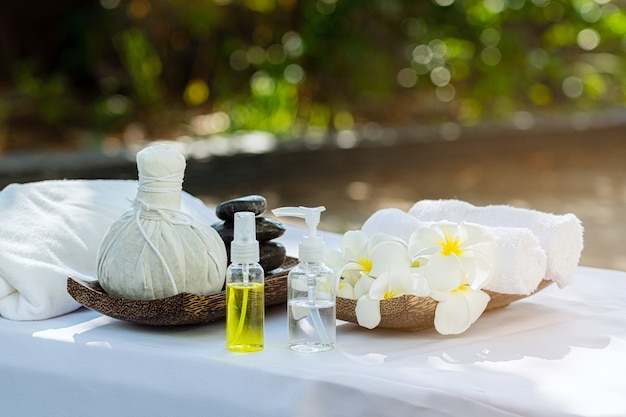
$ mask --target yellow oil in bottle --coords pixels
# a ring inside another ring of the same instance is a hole
[[[252,352],[262,350],[264,346],[264,287],[263,283],[251,283],[235,282],[226,284],[226,344],[228,350],[238,352]]]

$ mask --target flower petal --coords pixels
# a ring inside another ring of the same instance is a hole
[[[360,272],[364,270],[362,264],[358,262],[354,261],[346,261],[345,265],[344,266],[342,275],[344,275],[352,271],[355,271],[359,273],[360,276]]]
[[[410,235],[408,246],[408,253],[413,258],[423,254],[431,254],[439,250],[439,243],[443,237],[438,231],[432,228],[424,227],[416,230]]]
[[[450,294],[447,301],[439,302],[435,310],[435,317],[434,322],[435,328],[439,333],[444,335],[459,334],[468,329],[471,324],[471,315],[469,306],[465,297],[457,292]]]
[[[415,287],[410,268],[395,268],[388,272],[385,272],[373,282],[370,288],[369,295],[372,299],[379,299],[379,300],[392,298],[407,294],[413,294]]]
[[[361,278],[355,283],[354,288],[354,298],[357,299],[366,294],[368,294],[371,286],[375,279],[371,277],[361,273]]]
[[[380,300],[385,299],[385,295],[388,291],[390,278],[390,273],[386,271],[373,281],[370,287],[368,294],[371,299]]]
[[[370,259],[372,263],[372,268],[369,274],[373,277],[377,277],[382,273],[386,271],[390,271],[394,268],[410,267],[411,261],[407,253],[406,247],[403,243],[396,241],[384,241],[375,246],[372,250],[370,255]]]
[[[413,289],[411,294],[418,296],[429,296],[430,292],[430,287],[429,289],[428,283],[422,273],[420,273],[414,269],[411,274],[411,278],[413,285]]]
[[[440,333],[446,335],[463,333],[472,325],[485,309],[490,298],[485,292],[468,289],[455,291],[451,292],[447,301],[439,302],[435,311],[435,329]]]
[[[349,299],[354,299],[354,289],[350,282],[346,282],[346,280],[341,279],[339,285],[338,296],[341,297]]]
[[[473,223],[465,222],[460,225],[460,232],[462,236],[462,241],[463,245],[468,246],[475,246],[480,244],[493,242],[493,238],[486,228],[481,225]]]
[[[339,271],[342,270],[346,262],[341,252],[337,250],[327,250],[325,253],[325,264],[335,271]]]
[[[428,263],[424,268],[425,275],[429,287],[433,290],[445,290],[449,291],[458,288],[463,282],[463,272],[458,258],[454,255],[446,256],[439,253],[434,255],[430,258]]]
[[[346,261],[354,261],[366,255],[365,251],[368,243],[368,238],[366,234],[358,229],[344,233],[341,240],[340,245],[343,255]]]
[[[380,311],[380,304],[379,300],[372,300],[369,296],[365,295],[358,299],[355,312],[356,310],[357,321],[359,325],[366,328],[371,329],[375,328],[380,322],[381,318]]]
[[[491,297],[486,293],[480,290],[473,290],[469,289],[464,291],[464,295],[467,299],[470,310],[470,317],[471,323],[474,323],[482,314],[486,308]]]
[[[394,241],[399,243],[406,244],[402,239],[396,236],[387,233],[381,232],[377,232],[369,239],[368,246],[368,251],[370,251],[376,246],[380,243],[391,241]]]
[[[439,229],[443,235],[443,236],[449,238],[447,239],[453,240],[458,237],[462,237],[459,235],[461,234],[459,224],[447,221],[443,221],[435,223],[431,226]]]

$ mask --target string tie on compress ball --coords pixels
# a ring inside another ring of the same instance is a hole
[[[138,191],[156,193],[172,193],[181,191],[184,175],[184,171],[180,171],[161,177],[153,177],[140,173],[139,172],[138,178],[139,182],[138,187]],[[151,186],[151,184],[158,184],[162,186],[157,187]]]

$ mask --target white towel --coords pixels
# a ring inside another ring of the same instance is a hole
[[[541,247],[538,239],[528,228],[510,227],[496,227],[484,226],[485,230],[493,237],[495,246],[493,274],[485,289],[506,294],[521,294],[528,295],[534,291],[545,275],[546,269],[546,253]],[[377,211],[364,222],[361,230],[369,236],[379,232],[385,232],[408,241],[413,231],[422,227],[427,227],[434,222],[424,222],[399,209],[390,208]]]
[[[414,217],[399,209],[395,208],[386,208],[375,212],[362,224],[361,231],[368,236],[372,236],[377,233],[386,233],[397,237],[407,242],[414,230],[424,227],[428,227],[430,223],[420,221]]]
[[[536,235],[547,256],[546,279],[556,282],[560,288],[569,284],[580,259],[583,248],[583,228],[579,219],[573,214],[556,215],[535,210],[520,208],[504,205],[493,205],[480,207],[456,200],[425,200],[416,203],[408,212],[420,220],[428,221],[449,219],[449,215],[454,214],[456,222],[461,220],[496,227],[527,227]]]
[[[475,206],[465,201],[451,199],[449,200],[421,200],[417,202],[409,209],[408,213],[422,221],[434,221],[447,220],[451,222],[458,223],[464,220],[467,211],[475,208]]]
[[[485,287],[485,289],[504,294],[519,294],[528,295],[534,291],[545,276],[546,272],[547,256],[539,241],[532,231],[527,228],[511,227],[497,227],[483,226],[493,235],[495,246],[494,276]]]
[[[131,208],[131,203],[137,192],[137,182],[128,180],[57,180],[22,184],[12,184],[0,191],[0,316],[14,320],[40,320],[64,314],[74,310],[80,306],[66,291],[67,276],[72,276],[87,280],[96,277],[97,251],[101,240],[109,226],[125,212]],[[216,220],[215,214],[196,198],[184,193],[182,209],[210,224]]]

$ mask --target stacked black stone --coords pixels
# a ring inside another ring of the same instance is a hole
[[[249,195],[222,202],[216,208],[216,215],[221,221],[211,226],[219,233],[227,248],[229,262],[230,264],[230,247],[234,237],[234,214],[237,212],[249,211],[254,213],[256,217],[256,235],[259,246],[260,258],[259,263],[264,270],[266,274],[281,266],[284,262],[286,258],[286,251],[283,245],[272,240],[284,235],[285,227],[279,222],[273,219],[262,216],[267,209],[267,203],[265,197],[258,195]]]

